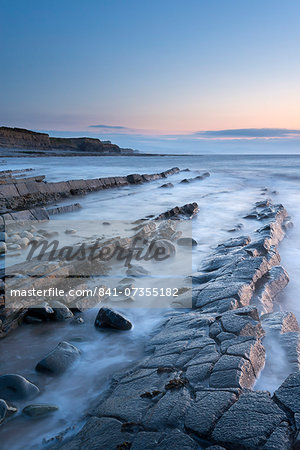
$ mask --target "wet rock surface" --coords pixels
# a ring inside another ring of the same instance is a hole
[[[132,327],[132,323],[121,314],[108,308],[102,307],[99,311],[95,320],[95,327],[101,329],[107,329],[107,328],[119,330],[130,330]]]
[[[58,410],[58,406],[53,405],[31,404],[33,405],[27,405],[22,411],[24,414],[30,417],[39,417],[47,415],[52,413]]]
[[[79,349],[73,345],[67,342],[62,341],[58,344],[56,348],[47,355],[36,365],[36,369],[38,372],[42,372],[49,375],[58,375],[66,371],[75,361],[79,357],[80,353]]]
[[[39,388],[35,385],[22,376],[17,374],[9,374],[0,376],[0,398],[5,399],[3,400],[10,401],[28,399],[35,397],[39,392]]]
[[[132,365],[129,370],[116,376],[109,388],[89,411],[87,420],[81,432],[59,447],[66,449],[81,448],[159,448],[192,449],[201,448],[202,439],[207,448],[276,448],[289,449],[297,443],[300,426],[300,385],[298,373],[289,376],[272,398],[268,392],[252,391],[265,362],[264,333],[274,333],[294,370],[299,370],[300,350],[299,325],[292,313],[276,312],[276,298],[288,282],[288,276],[281,264],[276,246],[283,237],[287,214],[282,205],[272,205],[268,199],[256,204],[251,216],[262,223],[252,235],[238,236],[219,244],[193,275],[193,308],[170,313],[149,338],[146,347],[146,356]],[[49,375],[59,374],[70,368],[80,354],[79,350],[71,344],[64,341],[37,364],[36,369]],[[196,202],[173,208],[155,218],[168,220],[156,230],[162,241],[173,243],[185,239],[176,234],[174,218],[190,219],[199,211]],[[57,302],[39,305],[25,312],[26,320],[64,320],[74,316],[69,308]],[[124,316],[108,308],[100,308],[94,325],[101,329],[129,330],[133,325]],[[136,278],[149,274],[141,265],[128,266],[127,276]],[[151,236],[153,223],[138,223],[135,232],[141,236]],[[151,176],[134,174],[126,177],[126,182],[137,184],[151,180]],[[28,405],[32,409],[48,405]],[[133,279],[125,281],[127,288]],[[0,390],[0,398],[6,399]]]
[[[0,400],[0,424],[7,418],[16,413],[17,412],[17,408],[16,407],[12,405],[7,403],[5,400],[1,399]]]
[[[193,308],[183,312],[177,312],[165,319],[146,344],[146,356],[127,371],[117,376],[109,388],[100,398],[96,407],[89,411],[89,417],[82,431],[59,448],[67,449],[98,446],[108,448],[162,448],[189,449],[200,448],[203,441],[206,448],[251,449],[290,449],[297,440],[298,433],[297,422],[300,430],[300,383],[298,373],[289,376],[272,398],[268,392],[253,391],[253,387],[265,363],[265,350],[262,342],[265,335],[264,324],[267,330],[295,340],[298,336],[299,327],[293,314],[277,312],[261,316],[262,292],[268,291],[269,308],[273,311],[275,298],[288,282],[287,274],[280,265],[276,246],[284,235],[282,226],[287,215],[282,205],[273,205],[266,199],[255,205],[255,217],[263,222],[263,226],[250,236],[243,236],[231,239],[219,245],[203,263],[198,272],[193,275]],[[181,213],[170,210],[163,215],[168,218]],[[115,433],[108,433],[108,426]]]
[[[31,220],[35,218],[40,220],[49,218],[48,214],[44,208],[35,209],[31,207],[42,206],[53,203],[58,200],[95,191],[111,188],[120,187],[133,184],[139,184],[165,178],[179,172],[179,168],[176,167],[160,173],[150,174],[132,174],[125,177],[112,177],[81,180],[73,180],[61,182],[54,182],[48,183],[42,180],[28,180],[25,178],[17,183],[7,183],[0,184],[0,225],[3,225],[6,221],[17,220]],[[56,214],[62,212],[67,212],[78,208],[77,203],[76,206],[65,206],[52,209],[49,214]]]

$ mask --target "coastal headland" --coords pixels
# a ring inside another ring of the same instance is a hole
[[[102,141],[96,138],[84,137],[73,138],[51,137],[46,133],[42,133],[20,128],[0,127],[0,152],[1,156],[23,156],[27,155],[48,156],[46,155],[56,156],[87,155],[91,156],[114,155],[132,155],[136,153],[133,149],[121,148],[117,145],[113,144],[109,141]]]

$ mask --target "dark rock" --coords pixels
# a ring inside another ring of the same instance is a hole
[[[166,219],[185,218],[192,218],[198,211],[198,205],[195,201],[194,203],[187,204],[180,207],[177,206],[163,213],[156,217],[156,220]]]
[[[104,449],[102,450],[115,449],[124,450],[130,448],[130,443],[133,437],[130,433],[121,431],[122,426],[122,422],[114,418],[106,417],[99,418],[97,417],[90,417],[80,432],[68,442],[60,446],[60,450],[89,449]],[[126,443],[127,447],[123,445]]]
[[[193,292],[193,303],[196,308],[202,308],[217,301],[217,300],[230,299],[234,298],[238,301],[240,305],[248,305],[252,297],[253,293],[253,289],[249,283],[239,282],[233,282],[229,283],[218,281],[214,281],[216,282],[204,286],[204,288],[194,289]]]
[[[68,205],[52,208],[48,209],[47,211],[49,215],[53,215],[60,214],[77,211],[78,210],[82,208],[81,204],[77,203],[69,205]]]
[[[296,413],[300,413],[300,371],[290,374],[281,385],[274,393],[274,398],[282,404],[286,408],[294,414]]]
[[[196,400],[188,410],[185,421],[185,426],[187,429],[192,431],[201,437],[207,437],[214,428],[219,419],[224,413],[237,399],[236,395],[232,392],[208,390],[196,392]]]
[[[281,266],[273,266],[266,275],[264,284],[258,296],[258,301],[261,305],[264,312],[268,313],[273,311],[274,305],[274,301],[276,297],[285,287],[289,281],[289,277],[285,269]]]
[[[160,188],[171,188],[175,186],[170,182],[168,183],[166,183],[160,186]]]
[[[39,324],[43,322],[43,320],[37,317],[32,317],[34,316],[27,315],[26,317],[25,315],[24,321],[25,323],[30,324]]]
[[[257,377],[264,366],[265,360],[265,350],[263,346],[259,340],[251,339],[244,342],[239,342],[239,339],[235,338],[227,341],[232,345],[227,346],[226,355],[240,356],[250,361],[255,375]]]
[[[289,423],[284,421],[279,424],[271,434],[267,441],[262,448],[264,450],[273,450],[284,449],[297,448],[296,442],[293,444],[296,444],[295,447],[292,447],[293,441],[292,431],[291,427]]]
[[[31,398],[35,396],[39,393],[39,388],[35,385],[22,376],[15,374],[11,374],[5,375],[0,376],[0,397],[6,400],[10,401],[27,399]]]
[[[255,449],[262,448],[271,434],[282,421],[286,420],[286,415],[271,399],[268,393],[260,392],[249,392],[241,395],[239,399],[222,416],[218,422],[212,434],[214,440],[222,445],[235,448],[248,448]]]
[[[54,310],[45,302],[46,303],[37,304],[33,306],[28,308],[27,316],[35,317],[42,320],[47,320],[54,316]]]
[[[129,183],[134,184],[142,183],[143,182],[143,178],[142,175],[138,174],[131,174],[126,177]]]
[[[0,400],[0,424],[7,418],[17,412],[17,408],[14,406],[7,403],[6,402],[5,400],[1,399]]]
[[[79,349],[67,342],[63,341],[58,344],[50,353],[37,364],[36,369],[38,371],[46,373],[50,375],[57,375],[62,373],[66,371],[74,362],[80,354]]]
[[[133,327],[132,326],[131,322],[122,315],[108,308],[103,307],[99,311],[96,318],[95,323],[96,328],[111,328],[119,330],[129,330]]]
[[[236,310],[227,312],[222,315],[221,318],[222,327],[225,331],[243,336],[252,336],[258,338],[264,337],[264,331],[260,323],[257,310],[255,307],[244,308],[240,308]]]
[[[22,411],[25,415],[32,417],[39,417],[51,414],[59,409],[58,407],[54,405],[42,404],[33,404],[25,407]]]
[[[226,450],[225,448],[218,445],[213,445],[205,448],[207,449],[205,450]]]
[[[177,429],[172,429],[170,432],[164,433],[162,437],[157,446],[153,447],[158,450],[175,449],[177,448],[181,450],[193,450],[199,448],[197,443],[188,435]],[[144,447],[133,447],[137,450],[140,448],[147,449]]]
[[[249,388],[253,387],[256,379],[253,368],[250,362],[242,357],[233,356],[227,355],[222,355],[221,357],[215,365],[210,378],[210,386],[214,388]]]
[[[244,236],[240,236],[242,237],[232,238],[217,246],[219,247],[216,248],[224,248],[241,247],[245,246],[250,243],[251,239],[250,237]]]
[[[7,406],[6,402],[4,400],[0,399],[0,425],[5,419],[8,407]]]
[[[52,301],[51,304],[51,308],[52,308],[54,312],[55,313],[51,315],[51,319],[58,321],[63,321],[74,317],[73,314],[67,306],[62,303],[58,301]]]
[[[168,427],[174,428],[178,427],[183,420],[185,413],[189,407],[191,402],[191,398],[187,389],[183,388],[182,389],[170,390],[155,403],[155,405],[147,412],[142,421],[142,422],[146,428],[165,431]]]
[[[186,237],[185,238],[181,238],[177,240],[177,244],[181,246],[196,246],[198,245],[197,241],[192,238]]]

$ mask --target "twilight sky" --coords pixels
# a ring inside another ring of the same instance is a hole
[[[0,0],[0,42],[1,54],[0,87],[0,125],[25,127],[37,130],[74,132],[113,136],[130,134],[149,135],[171,135],[189,134],[211,139],[248,138],[245,128],[286,128],[297,132],[300,127],[300,0],[53,0]],[[242,129],[235,137],[223,130]],[[222,130],[221,134],[212,134],[217,130]]]

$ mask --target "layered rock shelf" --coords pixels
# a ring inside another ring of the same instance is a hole
[[[116,375],[109,388],[98,398],[94,407],[89,409],[85,424],[81,431],[64,443],[58,443],[55,447],[66,450],[87,448],[120,449],[237,449],[291,449],[300,447],[300,330],[295,316],[290,312],[279,311],[280,294],[289,281],[288,274],[280,264],[279,245],[291,223],[283,205],[274,205],[268,200],[258,201],[246,217],[260,224],[253,233],[232,238],[221,243],[203,260],[200,268],[185,281],[192,282],[192,289],[184,288],[172,304],[185,309],[170,310],[146,343],[144,356],[125,371]],[[164,178],[179,172],[178,167],[156,174],[132,174],[125,177],[115,177],[48,183],[41,177],[24,178],[24,174],[12,173],[0,174],[0,225],[12,220],[49,220],[49,215],[73,211],[81,207],[78,203],[62,206],[44,208],[59,200],[104,189],[137,184]],[[75,303],[44,302],[30,307],[25,300],[16,308],[5,308],[3,281],[1,287],[1,338],[24,322],[41,324],[47,320],[59,321],[73,320],[76,313],[104,301],[99,297],[93,299],[94,304],[86,304],[86,298],[77,298]],[[132,237],[111,239],[109,246],[117,246],[120,241],[127,246],[137,236],[154,238],[168,244],[169,252],[175,252],[176,244],[196,246],[197,242],[188,237],[181,238],[176,229],[176,219],[193,219],[198,210],[198,203],[190,203],[167,210],[157,216],[133,222]],[[14,266],[12,271],[16,278],[7,281],[15,287],[24,282],[22,269],[30,276],[40,275],[39,286],[45,287],[57,277],[71,277],[80,274],[88,277],[92,274],[85,261],[51,263],[33,259],[25,268]],[[255,385],[265,367],[267,340],[271,335],[285,357],[290,374],[272,396],[268,391],[255,391]],[[62,342],[37,363],[36,370],[52,376],[61,376],[81,355],[80,349],[67,342]],[[95,326],[105,333],[107,328],[116,328],[125,334],[133,326],[126,318],[103,306],[95,317]],[[23,378],[1,378],[0,387],[4,391],[1,407],[3,421],[7,416],[9,396],[6,389],[24,389],[29,387],[38,395],[38,388]],[[128,265],[126,286],[146,272],[141,266]],[[100,263],[96,268],[99,273],[105,273],[105,266]],[[192,309],[189,303],[192,296]]]
[[[291,372],[299,368],[298,340],[299,328],[295,317],[292,313],[270,312],[275,309],[279,294],[288,282],[288,276],[281,266],[277,245],[284,235],[283,226],[288,216],[282,205],[261,204],[256,206],[255,213],[262,226],[251,235],[231,239],[218,246],[203,263],[199,271],[193,275],[193,308],[188,311],[171,313],[155,331],[146,346],[146,355],[126,372],[116,376],[108,391],[101,395],[95,408],[89,411],[86,423],[77,435],[57,448],[66,450],[79,448],[132,449],[164,449],[169,448],[184,449],[216,448],[233,449],[297,449],[299,444],[300,372],[292,373],[274,393],[253,390],[256,381],[265,363],[264,335],[272,330],[283,343],[282,347],[287,353]],[[289,345],[283,345],[287,335]]]
[[[35,212],[35,207],[47,205],[62,199],[74,196],[83,195],[88,193],[105,189],[120,187],[135,184],[140,184],[164,178],[179,172],[179,168],[174,168],[160,173],[150,174],[133,174],[122,177],[111,177],[82,180],[72,180],[64,182],[46,182],[42,180],[37,181],[33,180],[29,181],[25,178],[22,180],[18,179],[18,183],[12,182],[4,184],[0,184],[0,226],[7,221],[18,219],[21,220],[30,220],[36,218],[42,221],[44,217],[40,216],[40,209],[37,218]]]

